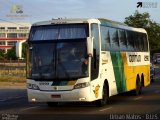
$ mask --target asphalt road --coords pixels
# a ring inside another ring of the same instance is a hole
[[[14,120],[19,120],[24,119],[29,120],[34,119],[32,120],[38,119],[36,120],[42,119],[46,120],[51,119],[51,120],[60,119],[58,120],[65,119],[69,120],[76,119],[80,119],[78,120],[85,119],[93,120],[100,119],[110,120],[115,119],[131,119],[131,118],[144,120],[142,119],[155,119],[159,120],[160,118],[160,80],[156,79],[151,85],[145,88],[143,88],[143,92],[141,95],[137,96],[132,95],[131,92],[129,92],[114,96],[110,98],[109,102],[106,106],[102,107],[96,107],[94,103],[62,103],[58,105],[60,106],[50,108],[44,103],[28,103],[27,98],[27,94],[26,89],[0,89],[0,119],[5,120],[14,118]]]

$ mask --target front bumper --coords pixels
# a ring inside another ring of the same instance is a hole
[[[92,100],[91,101],[90,87],[85,87],[87,88],[75,89],[74,89],[70,91],[44,91],[29,89],[27,89],[28,95],[28,101],[31,102],[78,102],[82,101],[87,102],[91,102]],[[54,96],[58,96],[59,97],[54,97]]]

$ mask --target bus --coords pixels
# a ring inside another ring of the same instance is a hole
[[[27,66],[27,90],[29,102],[44,102],[48,104],[48,106],[54,106],[62,102],[94,102],[98,106],[104,106],[108,101],[109,97],[128,91],[133,91],[138,96],[141,92],[143,87],[150,85],[150,57],[149,44],[147,38],[147,32],[143,29],[130,27],[124,24],[106,19],[51,19],[53,20],[38,22],[32,25],[28,39]]]

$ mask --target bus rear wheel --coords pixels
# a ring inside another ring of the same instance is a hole
[[[105,106],[108,100],[108,90],[107,92],[108,89],[106,85],[104,83],[102,95],[102,99],[96,101],[96,105],[100,107],[104,106],[104,104]]]
[[[54,107],[58,105],[58,102],[47,102],[47,105],[50,107]]]
[[[137,77],[136,83],[136,87],[134,91],[134,94],[137,95],[141,94],[142,92],[142,84],[139,77]]]

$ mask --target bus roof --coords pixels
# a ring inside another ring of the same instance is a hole
[[[91,19],[87,18],[81,18],[69,19],[63,18],[65,19],[58,18],[60,19],[53,19],[48,21],[44,21],[38,22],[33,24],[33,26],[47,25],[54,24],[59,24],[74,23],[101,23],[99,24],[111,27],[115,27],[117,28],[129,30],[138,32],[147,33],[145,29],[141,28],[138,28],[130,27],[127,25],[123,23],[118,22],[107,19],[101,18],[95,19],[89,18]]]
[[[120,29],[124,29],[138,32],[147,33],[145,29],[141,28],[137,28],[131,27],[123,23],[118,22],[107,19],[100,18],[97,20],[99,20],[101,24],[106,26],[120,28]]]
[[[45,25],[54,24],[60,24],[73,23],[89,23],[89,19],[90,20],[92,19],[83,18],[85,19],[81,18],[77,19],[79,18],[76,19],[63,19],[59,18],[57,19],[53,19],[48,21],[44,21],[38,22],[33,24],[33,26]]]

